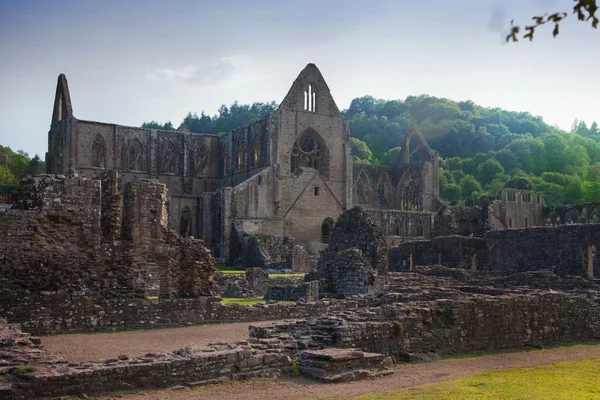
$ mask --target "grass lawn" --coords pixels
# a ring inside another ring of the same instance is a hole
[[[234,303],[242,305],[251,305],[264,302],[266,301],[262,299],[246,298],[222,298],[221,303],[224,304]]]
[[[425,399],[448,400],[452,399],[471,400],[512,399],[516,400],[545,399],[565,400],[570,399],[582,400],[587,399],[600,399],[600,357],[584,360],[558,363],[537,368],[522,368],[500,371],[495,371],[435,384],[425,385],[399,391],[383,392],[377,394],[353,397],[354,400],[382,400]]]

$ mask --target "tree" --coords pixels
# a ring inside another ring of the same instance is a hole
[[[472,196],[481,192],[482,190],[481,184],[471,175],[465,175],[460,182],[461,191],[464,199]]]
[[[366,163],[371,164],[373,157],[373,155],[366,143],[356,138],[352,137],[350,138],[352,151],[353,156],[361,160]]]
[[[532,40],[536,29],[547,23],[554,24],[553,35],[555,38],[559,33],[559,26],[561,21],[568,17],[568,12],[555,12],[555,13],[532,17],[533,23],[532,25],[526,25],[523,30],[527,32],[521,38]],[[574,0],[575,4],[573,8],[573,14],[575,14],[580,21],[591,21],[592,28],[597,28],[598,23],[599,21],[595,14],[598,9],[598,7],[595,0]],[[506,39],[507,42],[512,41],[517,42],[522,31],[521,27],[517,25],[514,25],[514,19],[511,23],[511,30]]]
[[[440,190],[440,194],[442,198],[449,202],[456,202],[461,199],[462,195],[462,189],[460,185],[450,183],[442,186]]]
[[[489,159],[479,165],[477,169],[478,171],[479,182],[485,185],[486,184],[491,183],[495,179],[498,174],[504,174],[504,169],[498,161],[494,159]]]

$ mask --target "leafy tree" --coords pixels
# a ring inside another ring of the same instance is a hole
[[[514,21],[511,21],[511,31],[506,38],[506,42],[510,41],[517,42],[522,31],[526,32],[521,38],[526,39],[533,40],[534,33],[536,29],[545,24],[554,24],[553,35],[555,38],[559,33],[559,24],[568,16],[568,12],[555,12],[555,13],[532,17],[533,23],[534,24],[525,26],[523,30],[519,25],[514,25]],[[577,16],[578,20],[583,21],[591,21],[592,28],[597,28],[598,24],[598,19],[595,14],[598,9],[598,7],[595,0],[574,0],[575,4],[572,13]]]
[[[5,194],[10,192],[16,189],[18,185],[18,180],[12,173],[5,165],[0,165],[0,194]]]
[[[476,180],[474,176],[470,175],[465,175],[460,182],[461,192],[464,198],[472,197],[473,195],[478,194],[482,191],[481,184]]]
[[[366,144],[366,143],[356,138],[352,137],[350,139],[351,143],[352,151],[353,156],[364,162],[369,164],[372,162],[373,156],[372,152]]]
[[[450,184],[441,185],[440,192],[441,197],[445,200],[449,202],[455,202],[459,201],[462,197],[462,190],[461,186],[453,183],[448,183]]]
[[[479,180],[483,185],[490,183],[495,179],[497,175],[504,173],[504,169],[498,161],[494,159],[489,159],[484,162],[478,166],[478,174]]]
[[[386,152],[385,153],[382,159],[381,163],[384,165],[393,166],[397,160],[401,151],[401,147],[397,145],[397,147],[392,148]]]
[[[161,124],[157,121],[151,120],[153,121],[147,122],[143,122],[141,126],[143,128],[151,129],[166,130],[175,130],[175,129],[170,121],[165,122],[167,123]]]

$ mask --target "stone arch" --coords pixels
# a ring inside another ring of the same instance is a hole
[[[419,237],[423,237],[424,235],[424,229],[422,221],[419,220],[417,223],[416,230],[416,236]]]
[[[62,173],[63,163],[64,136],[60,132],[56,134],[54,144],[53,151],[53,155],[54,173]]]
[[[106,144],[104,139],[101,134],[97,134],[94,138],[92,142],[91,151],[92,149],[91,159],[92,163],[92,167],[97,168],[106,168]]]
[[[180,211],[179,226],[180,235],[184,237],[188,237],[192,231],[192,214],[191,210],[187,205]]]
[[[404,183],[399,186],[402,188],[401,205],[401,209],[411,211],[422,211],[423,207],[422,194],[422,183],[420,174],[415,168],[411,168],[404,176],[402,182]]]
[[[387,174],[383,173],[380,178],[377,185],[377,197],[381,206],[384,208],[387,208],[391,205],[389,200],[391,191],[391,183],[389,178]]]
[[[128,163],[127,161],[128,170],[135,171],[144,171],[143,152],[143,147],[140,141],[136,137],[130,144],[128,150]]]
[[[255,141],[253,152],[253,156],[252,158],[254,167],[259,167],[261,164],[261,146],[260,139],[258,136]]]
[[[560,221],[560,217],[556,211],[554,210],[553,210],[547,215],[546,220],[546,225],[549,226],[553,226],[558,225]]]
[[[584,276],[590,279],[594,279],[594,265],[596,253],[597,249],[595,245],[591,243],[587,243],[583,246],[582,251],[583,268]]]
[[[371,185],[369,180],[366,174],[362,170],[359,174],[357,179],[355,183],[355,199],[358,204],[369,204],[371,199]]]
[[[392,225],[392,235],[395,236],[400,236],[400,224],[398,220],[396,219],[394,219]]]
[[[479,221],[476,219],[472,219],[470,222],[470,233],[473,234],[477,232],[478,230],[479,225]]]
[[[325,178],[329,178],[329,153],[324,141],[318,133],[311,129],[307,129],[301,134],[297,138],[294,143],[290,152],[290,157],[291,173],[295,173],[299,168],[312,168],[318,171]]]
[[[591,213],[590,212],[589,221],[591,223],[600,223],[600,207],[595,207],[597,208],[593,209]]]
[[[416,134],[419,143],[418,146],[418,150],[419,160],[432,159],[434,158],[433,153],[429,147],[424,137],[418,128],[414,123],[410,128],[406,135],[398,160],[400,164],[410,164],[410,141],[413,134]]]
[[[578,222],[580,214],[579,210],[575,208],[573,208],[568,211],[567,212],[564,217],[564,222],[567,224],[579,223]]]
[[[176,158],[176,154],[175,147],[173,143],[167,140],[163,148],[163,156],[162,158],[163,162],[163,166],[162,170],[166,173],[176,173],[177,171]]]
[[[459,220],[458,229],[458,233],[461,235],[468,235],[470,232],[470,227],[469,222],[468,220],[463,218]]]
[[[321,242],[324,243],[329,243],[331,238],[331,234],[333,229],[334,223],[333,219],[329,218],[326,218],[323,222],[321,226]]]
[[[411,225],[409,219],[406,219],[404,222],[404,228],[403,233],[405,237],[410,237],[411,235]]]
[[[202,175],[200,176],[206,175],[206,169],[208,165],[208,156],[206,148],[202,141],[197,147],[195,153],[195,159],[193,163],[196,175]]]

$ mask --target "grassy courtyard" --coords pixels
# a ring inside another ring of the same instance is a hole
[[[495,371],[440,383],[424,385],[413,388],[356,397],[351,398],[355,400],[382,400],[425,399],[448,400],[452,399],[471,400],[511,399],[518,400],[546,399],[563,400],[569,400],[600,399],[600,358],[596,357],[579,361],[563,362],[536,368],[523,368]]]

